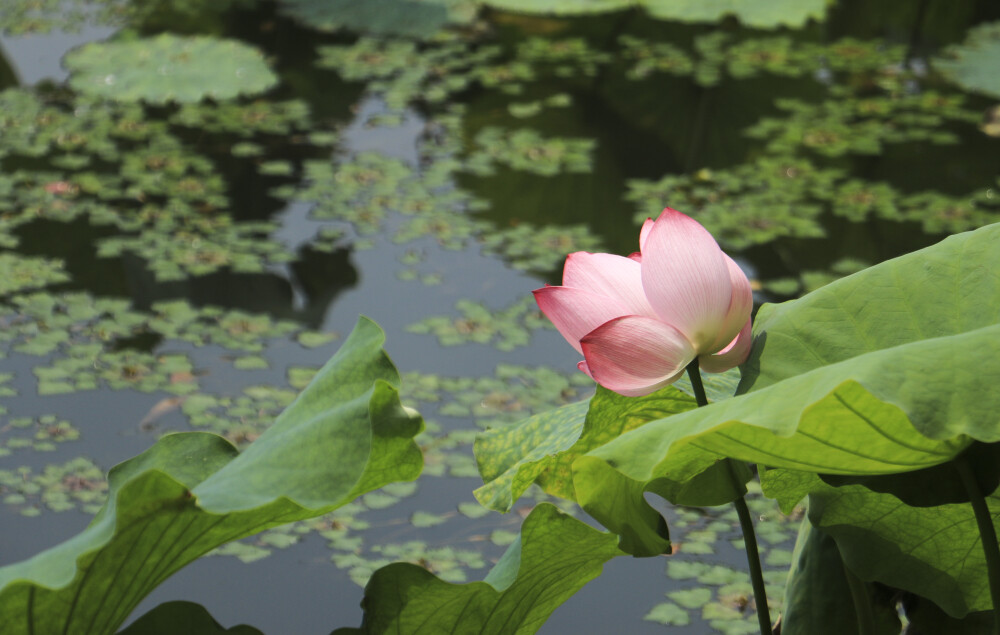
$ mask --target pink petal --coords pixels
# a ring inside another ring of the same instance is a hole
[[[695,221],[682,213],[666,208],[650,230],[642,249],[641,277],[645,293],[660,319],[683,332],[699,352],[705,352],[714,344],[725,322],[732,298],[732,280],[724,255],[708,231]]]
[[[644,315],[655,318],[655,313],[645,296],[642,284],[640,263],[626,257],[603,253],[576,252],[568,256],[564,267],[563,286],[585,290],[615,299],[629,309],[624,314]]]
[[[582,338],[605,322],[630,313],[629,309],[615,299],[585,290],[575,288],[558,286],[548,286],[533,291],[538,306],[568,342],[579,352],[583,352],[579,342]]]
[[[642,227],[640,233],[640,240],[639,238],[640,250],[643,250],[647,238],[655,223],[655,221],[651,218],[647,218]]]
[[[715,354],[699,356],[699,367],[708,372],[719,373],[730,369],[744,362],[748,355],[752,344],[751,329],[751,322],[749,318],[733,342]]]
[[[629,254],[628,258],[637,262],[641,262],[641,252],[634,252],[630,254]]]
[[[641,316],[623,316],[603,324],[582,339],[581,344],[588,368],[593,378],[602,386],[626,396],[638,396],[648,394],[678,379],[695,355],[692,345],[682,333],[673,327],[655,319]]]
[[[732,287],[732,298],[722,327],[712,347],[704,352],[713,353],[730,343],[737,335],[744,324],[750,317],[753,306],[753,295],[749,280],[737,264],[727,255],[723,254],[729,270]]]
[[[593,379],[593,376],[589,369],[587,363],[584,359],[583,361],[578,362],[577,367],[578,369],[592,379]]]

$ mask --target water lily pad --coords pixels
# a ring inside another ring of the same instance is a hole
[[[145,101],[151,103],[196,102],[206,98],[220,100],[266,91],[277,83],[277,78],[268,67],[260,51],[242,42],[203,36],[181,36],[162,34],[153,38],[102,42],[88,44],[67,54],[62,63],[71,71],[70,86],[86,94],[125,101]]]
[[[951,80],[968,90],[1000,98],[1000,42],[1000,22],[994,22],[979,25],[970,29],[964,43],[946,48],[941,56],[933,60],[934,67]]]

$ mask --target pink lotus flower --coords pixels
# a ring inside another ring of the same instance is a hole
[[[627,257],[601,253],[575,252],[566,257],[562,286],[548,286],[534,291],[537,304],[565,338],[586,358],[577,367],[605,387],[628,397],[648,394],[679,379],[688,364],[698,357],[700,368],[710,372],[722,372],[742,363],[749,353],[752,292],[748,279],[735,262],[723,253],[710,233],[687,215],[666,207],[657,220],[647,219],[640,233],[640,252]]]

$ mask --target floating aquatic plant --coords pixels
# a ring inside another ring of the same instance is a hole
[[[90,43],[67,54],[62,63],[70,70],[70,86],[83,93],[123,101],[144,101],[149,103],[196,102],[206,98],[221,100],[267,91],[277,83],[277,78],[268,67],[261,52],[248,44],[207,36],[176,36],[169,33],[151,38]]]
[[[1000,26],[1000,22],[992,22],[979,25],[970,29],[966,39],[963,43],[946,48],[940,57],[933,61],[934,68],[965,89],[994,97],[1000,97]]]
[[[549,323],[534,306],[529,297],[518,301],[506,308],[498,311],[489,309],[483,304],[470,300],[461,300],[456,303],[456,308],[462,313],[462,317],[439,316],[431,317],[406,327],[409,332],[436,335],[441,345],[450,346],[473,342],[491,345],[502,351],[507,351],[529,343],[533,331],[542,328],[549,328]]]
[[[627,198],[637,202],[640,210],[635,221],[641,222],[655,214],[665,200],[688,213],[711,231],[721,245],[736,250],[790,236],[803,238],[824,236],[825,231],[817,219],[824,208],[817,199],[816,193],[826,191],[839,175],[837,171],[820,169],[804,160],[775,157],[762,159],[755,164],[745,164],[729,170],[702,170],[693,175],[667,176],[657,182],[631,181]]]
[[[594,140],[584,139],[545,138],[536,130],[524,128],[512,131],[493,126],[489,126],[482,129],[475,137],[475,148],[467,158],[466,169],[480,176],[491,175],[496,164],[545,176],[553,176],[562,172],[583,173],[591,172],[592,160],[591,155],[596,144]]]

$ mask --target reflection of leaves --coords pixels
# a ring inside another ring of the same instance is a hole
[[[200,36],[188,37],[162,34],[154,38],[129,41],[113,41],[88,44],[67,54],[62,62],[71,72],[70,85],[83,93],[126,101],[144,101],[152,103],[181,102],[195,102],[207,97],[219,100],[265,91],[277,83],[277,78],[269,69],[260,51],[237,41]]]
[[[327,31],[346,29],[379,35],[394,35],[419,38],[431,37],[449,21],[448,11],[444,5],[429,1],[401,0],[279,0],[282,11],[311,28]]]
[[[949,47],[943,52],[943,56],[933,60],[934,67],[950,79],[968,90],[985,94],[994,97],[1000,97],[1000,21],[978,25],[969,30],[967,38],[962,44]]]

